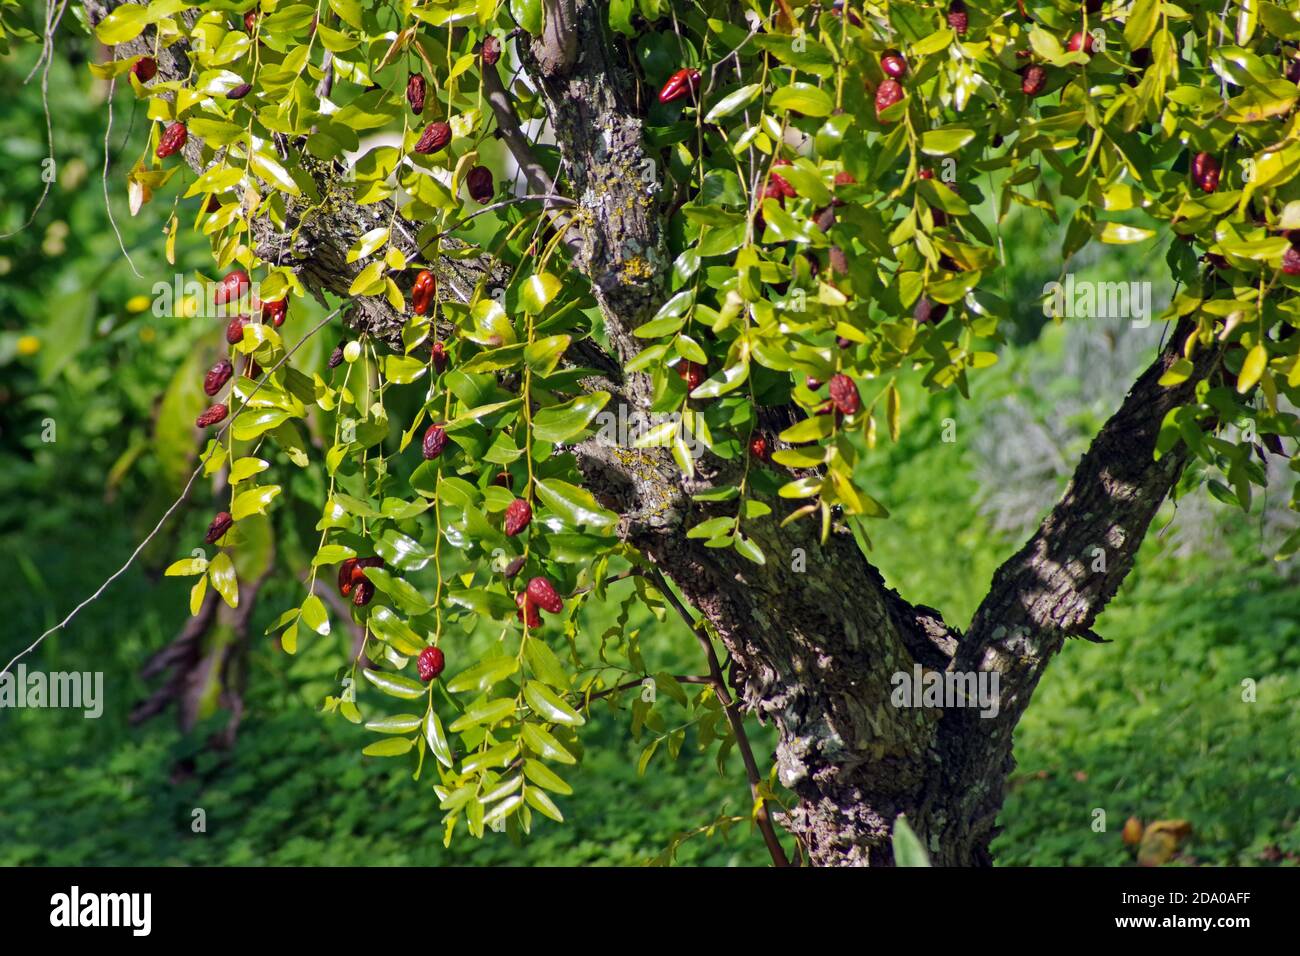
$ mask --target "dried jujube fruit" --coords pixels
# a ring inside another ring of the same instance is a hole
[[[428,125],[413,148],[414,152],[421,154],[430,154],[438,151],[446,147],[452,139],[452,130],[448,123],[441,121],[437,121]]]
[[[205,428],[221,422],[228,416],[228,409],[226,405],[218,403],[211,406],[198,416],[196,420],[196,427],[201,428]]]
[[[526,591],[528,599],[549,613],[560,613],[563,609],[563,601],[550,580],[544,577],[534,577],[528,583]]]
[[[659,95],[659,101],[666,104],[688,95],[694,96],[699,87],[701,75],[699,70],[687,68],[683,68],[673,73],[661,89]]]
[[[466,176],[466,185],[469,196],[481,204],[486,204],[493,198],[495,187],[491,170],[484,166],[480,165],[472,168]]]
[[[165,158],[174,154],[184,146],[188,137],[187,126],[181,122],[174,122],[165,129],[159,140],[156,152],[157,158]]]
[[[205,376],[204,385],[204,391],[209,396],[214,396],[223,388],[233,375],[234,369],[232,363],[226,359],[222,359],[211,368]]]
[[[422,443],[422,455],[425,460],[433,460],[440,456],[446,447],[448,440],[445,430],[440,424],[433,424],[426,430]]]
[[[215,544],[229,529],[233,523],[232,515],[228,512],[222,511],[215,516],[210,524],[204,539],[207,544]]]
[[[841,373],[830,378],[828,389],[830,398],[838,411],[845,415],[852,415],[857,413],[861,406],[861,398],[856,385],[850,377]]]
[[[417,663],[420,680],[427,683],[437,678],[443,671],[445,667],[445,657],[442,651],[436,647],[427,647],[420,653]]]
[[[423,316],[427,313],[436,293],[436,277],[428,270],[421,270],[413,283],[411,295],[412,308],[415,314]]]
[[[532,519],[532,511],[530,503],[525,499],[520,498],[513,501],[507,508],[504,516],[503,529],[506,536],[513,536],[517,535],[528,527]]]
[[[413,72],[409,76],[406,92],[407,101],[414,114],[418,116],[424,112],[427,87],[425,79],[421,73]]]

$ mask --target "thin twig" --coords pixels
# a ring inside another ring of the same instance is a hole
[[[167,521],[186,499],[195,481],[206,465],[206,459],[202,459],[190,476],[180,495],[165,512],[153,529],[132,553],[121,567],[101,584],[97,590],[79,604],[58,624],[46,631],[25,649],[16,655],[0,672],[1,677],[18,661],[32,652],[50,635],[67,626],[80,611],[99,598],[116,579],[126,572],[146,547],[160,531]],[[232,416],[214,437],[218,444],[225,433],[248,407],[247,402],[290,357],[346,307],[340,306],[324,318],[314,327],[270,369],[250,392],[240,410]]]
[[[64,0],[56,11],[53,0],[48,1],[46,15],[46,25],[41,56],[23,83],[29,82],[38,69],[42,69],[41,88],[43,109],[47,133],[48,159],[50,166],[41,196],[28,218],[21,227],[10,233],[0,234],[0,239],[9,239],[21,233],[31,226],[47,198],[57,174],[48,91],[49,83],[49,72],[53,59],[54,33],[57,29],[68,4],[68,0]]]
[[[144,279],[135,265],[125,245],[111,206],[108,183],[108,177],[110,165],[110,140],[113,121],[113,101],[116,84],[116,78],[112,78],[109,83],[107,98],[107,123],[104,141],[104,162],[102,174],[102,182],[106,213],[124,256],[137,278]]]
[[[657,586],[694,634],[705,652],[711,684],[733,730],[750,785],[751,795],[758,804],[755,819],[775,865],[779,867],[786,867],[790,865],[774,829],[764,801],[759,794],[761,778],[739,711],[739,702],[729,696],[716,652],[709,637],[672,590],[659,567],[653,567],[651,574]]]

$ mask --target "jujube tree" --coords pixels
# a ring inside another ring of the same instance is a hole
[[[823,864],[890,863],[900,813],[940,864],[987,864],[1017,725],[1047,664],[1069,636],[1085,637],[1121,583],[1161,501],[1198,485],[1245,508],[1266,476],[1259,459],[1297,436],[1300,349],[1295,230],[1300,229],[1297,4],[1176,2],[858,3],[555,0],[279,3],[84,0],[85,21],[109,54],[90,69],[141,99],[151,124],[131,167],[112,181],[142,216],[164,184],[182,184],[161,221],[209,237],[219,321],[212,322],[201,469],[227,478],[206,538],[216,553],[179,559],[171,573],[195,575],[192,611],[237,603],[254,583],[240,563],[275,537],[285,487],[301,469],[320,473],[318,541],[301,597],[270,629],[288,654],[348,614],[365,635],[327,707],[372,732],[365,753],[407,760],[433,785],[447,836],[559,820],[589,707],[625,697],[633,722],[675,753],[685,734],[664,721],[662,700],[687,709],[703,743],[741,750],[771,855]],[[869,520],[889,519],[858,467],[908,425],[899,379],[966,394],[971,378],[993,363],[1014,311],[1040,306],[1003,298],[1000,228],[1014,206],[1034,215],[1068,214],[1060,270],[1087,244],[1169,244],[1164,260],[1176,285],[1163,348],[1078,463],[1066,492],[1023,547],[1003,564],[965,631],[887,588],[870,559]],[[656,671],[653,635],[605,634],[594,657],[575,640],[577,613],[625,576],[636,582],[625,600],[682,615],[699,639],[706,666],[696,684]],[[919,665],[927,672],[998,673],[998,713],[893,706],[891,677]],[[297,317],[310,297],[333,309],[344,334],[327,362],[296,362],[294,346],[320,330]],[[745,715],[776,724],[775,779],[745,741]],[[501,635],[488,657],[467,657],[463,637],[477,627]]]

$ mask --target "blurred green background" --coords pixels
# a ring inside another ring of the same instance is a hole
[[[171,524],[131,571],[29,662],[46,670],[103,670],[107,702],[99,721],[56,710],[0,710],[0,864],[639,864],[656,857],[682,834],[678,864],[765,864],[763,844],[747,825],[704,833],[720,814],[747,814],[749,798],[734,754],[721,769],[690,737],[675,762],[660,754],[640,777],[627,714],[597,708],[562,826],[542,820],[519,846],[499,833],[442,847],[440,813],[428,780],[413,784],[406,762],[362,758],[366,732],[318,709],[350,649],[342,628],[288,658],[261,637],[254,640],[246,714],[234,752],[217,758],[201,746],[224,714],[182,736],[167,715],[133,728],[126,715],[152,688],[137,675],[142,662],[176,635],[186,619],[186,583],[158,576],[206,527],[211,488],[199,482],[195,507]],[[1125,818],[1190,820],[1195,831],[1179,863],[1296,865],[1299,860],[1300,614],[1296,563],[1277,564],[1269,557],[1296,520],[1276,490],[1243,516],[1196,492],[1164,508],[1127,584],[1095,628],[1114,644],[1070,642],[1047,675],[1017,735],[1015,771],[994,850],[1001,865],[1121,865],[1133,860],[1119,838]],[[205,245],[185,237],[186,204],[175,266],[165,263],[161,230],[177,193],[161,193],[134,219],[126,207],[123,176],[144,144],[145,120],[119,92],[109,141],[111,206],[139,278],[123,256],[106,214],[102,187],[107,91],[85,72],[92,44],[69,25],[63,30],[50,78],[58,177],[32,226],[0,243],[0,579],[9,582],[3,660],[53,624],[119,566],[175,495],[196,449],[192,430],[168,411],[215,354],[209,323],[152,315],[153,284],[210,267]],[[1102,320],[1047,324],[1034,298],[1059,269],[1060,229],[1040,214],[1017,208],[1002,228],[1008,264],[1005,290],[1018,322],[998,365],[979,376],[970,402],[905,385],[903,440],[880,448],[861,477],[895,517],[871,526],[875,560],[894,587],[964,627],[998,563],[1014,551],[1061,490],[1071,465],[1158,346],[1161,330]],[[38,82],[21,85],[36,56],[26,47],[0,59],[0,86],[13,91],[0,120],[0,233],[21,229],[42,191],[43,125]],[[1162,245],[1138,253],[1088,248],[1070,266],[1079,279],[1152,280],[1157,312],[1168,298]],[[698,648],[680,625],[643,614],[631,620],[651,670],[699,672]],[[281,574],[262,591],[252,633],[301,596],[290,570],[305,563],[290,540],[279,554]],[[586,611],[584,639],[616,623],[613,606]],[[753,727],[760,762],[771,756],[771,732]],[[333,342],[321,336],[303,360],[318,365]],[[196,807],[206,812],[206,833],[190,829]],[[1257,682],[1257,702],[1241,701],[1246,679]],[[300,504],[319,506],[308,480]],[[1097,809],[1106,812],[1106,830],[1094,830]]]

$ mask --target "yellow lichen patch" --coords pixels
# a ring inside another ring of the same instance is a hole
[[[629,285],[649,279],[654,275],[653,268],[647,259],[641,256],[632,256],[622,261],[620,272],[621,281]]]

